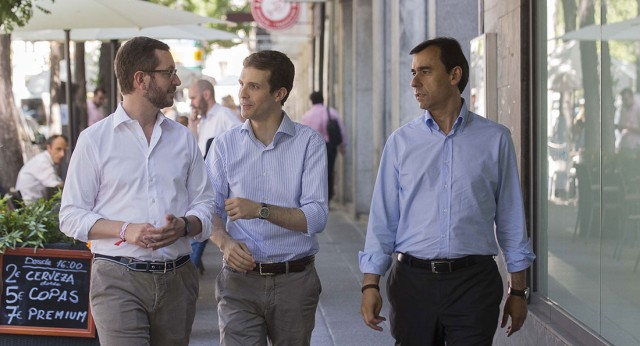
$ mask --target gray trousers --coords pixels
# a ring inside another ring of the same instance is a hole
[[[218,276],[216,284],[216,297],[218,304],[220,339],[222,346],[270,345],[281,346],[287,345],[296,346],[310,345],[311,336],[315,323],[315,312],[318,304],[321,286],[315,267],[311,263],[303,272],[283,274],[272,276],[262,276],[255,272],[242,273],[236,272],[225,266]]]
[[[125,266],[99,259],[93,261],[90,292],[91,308],[101,345],[105,346],[176,345],[188,345],[195,314],[199,288],[199,280],[196,268],[190,261],[176,270],[165,273],[150,273],[129,271]]]

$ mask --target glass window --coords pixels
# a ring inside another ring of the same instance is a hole
[[[640,345],[640,329],[637,322],[640,318],[640,130],[640,97],[639,90],[640,22],[637,0],[549,0],[538,4],[539,22],[537,35],[546,38],[539,54],[538,79],[541,86],[538,91],[538,156],[539,168],[537,180],[540,192],[538,210],[538,275],[537,280],[539,292],[593,331],[615,345]]]

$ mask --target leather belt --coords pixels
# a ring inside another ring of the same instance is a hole
[[[177,269],[189,262],[191,256],[186,255],[172,261],[157,262],[155,261],[142,261],[134,258],[115,256],[108,256],[96,253],[93,257],[97,260],[104,260],[125,266],[129,270],[138,272],[159,273],[165,273],[169,271]]]
[[[424,260],[402,253],[398,253],[398,261],[402,263],[416,268],[425,269],[429,272],[438,274],[439,273],[448,273],[469,267],[482,262],[493,260],[493,256],[487,255],[472,255],[460,258],[452,259],[442,259]]]
[[[315,256],[311,255],[300,259],[286,262],[279,262],[275,263],[263,262],[256,263],[256,265],[252,271],[256,272],[264,276],[269,276],[303,271],[310,264],[314,263]]]

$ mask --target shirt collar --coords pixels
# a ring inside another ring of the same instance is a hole
[[[452,131],[454,133],[458,131],[462,132],[470,118],[469,111],[464,98],[461,98],[462,102],[461,108],[457,118],[454,124]],[[431,114],[428,110],[424,110],[424,120],[428,128],[432,132],[440,130],[438,125],[433,118]]]
[[[122,103],[119,103],[117,108],[113,115],[113,127],[114,129],[122,123],[136,121],[130,117],[126,112],[122,106]],[[159,109],[156,118],[156,125],[163,123],[166,118]]]
[[[279,137],[278,133],[286,134],[294,137],[295,131],[295,125],[286,112],[282,110],[283,118],[277,131],[276,132],[275,138]],[[255,136],[253,133],[250,121],[248,120],[243,123],[241,130],[245,132],[249,133]]]

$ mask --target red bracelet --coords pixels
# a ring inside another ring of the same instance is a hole
[[[126,229],[129,224],[130,224],[129,222],[125,222],[122,226],[121,229],[119,236],[120,234],[120,240],[115,243],[114,245],[118,246],[124,242],[126,242],[125,235]]]

